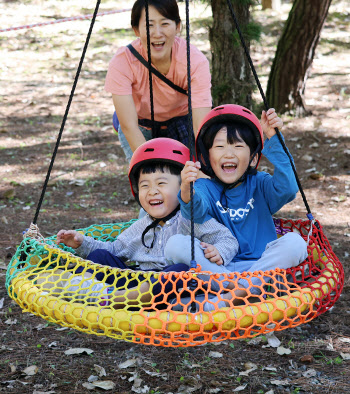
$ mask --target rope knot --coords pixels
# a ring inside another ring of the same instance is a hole
[[[31,223],[30,228],[23,232],[23,238],[28,238],[28,237],[36,240],[40,242],[40,241],[44,241],[45,239],[40,233],[39,227],[35,224]]]

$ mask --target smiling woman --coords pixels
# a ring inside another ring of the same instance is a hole
[[[105,89],[112,94],[114,104],[119,123],[118,131],[121,145],[129,162],[134,150],[145,141],[157,137],[169,137],[188,145],[188,98],[186,94],[188,89],[187,76],[187,62],[186,41],[176,35],[180,34],[181,22],[178,6],[176,0],[149,0],[149,23],[150,47],[152,66],[169,81],[165,82],[153,74],[152,83],[155,127],[152,127],[149,73],[148,69],[131,51],[128,47],[121,47],[110,62],[105,84]],[[191,45],[190,50],[191,74],[191,89],[193,128],[195,132],[204,116],[208,113],[212,105],[211,94],[211,80],[208,60],[197,48]],[[131,25],[138,39],[132,42],[132,46],[147,64],[148,60],[147,41],[146,0],[137,0],[134,4],[131,15]],[[172,88],[167,82],[174,84]]]

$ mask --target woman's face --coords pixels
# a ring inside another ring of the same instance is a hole
[[[169,63],[171,60],[171,52],[175,37],[180,31],[180,24],[177,25],[175,21],[168,19],[158,12],[156,8],[152,6],[149,6],[149,25],[150,33],[151,55],[152,63],[155,64]],[[147,42],[146,19],[145,9],[143,9],[138,28],[134,27],[134,31],[137,37],[140,37],[142,45],[147,52]]]

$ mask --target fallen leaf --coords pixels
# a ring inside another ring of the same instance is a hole
[[[223,356],[223,354],[219,352],[214,351],[210,351],[208,356],[212,358],[222,358]]]
[[[75,180],[71,180],[69,183],[70,185],[72,184],[76,186],[84,186],[85,182],[85,180],[81,179],[73,179]]]
[[[308,354],[309,355],[303,355],[305,356],[301,357],[300,361],[303,362],[308,363],[312,363],[314,360],[313,356]]]
[[[309,178],[313,179],[314,180],[322,180],[324,179],[324,175],[321,173],[318,172],[310,174]]]
[[[345,360],[350,360],[350,353],[340,353],[341,357]]]
[[[305,161],[309,161],[309,162],[313,160],[313,157],[309,155],[305,154],[307,155],[305,155],[300,158]]]
[[[115,388],[116,384],[112,381],[96,381],[91,384],[95,387],[101,388],[105,390],[113,390]]]
[[[277,368],[273,367],[263,367],[264,370],[277,372]]]
[[[279,346],[277,349],[277,353],[280,355],[285,355],[285,354],[287,355],[291,353],[291,350],[283,347],[284,346]]]
[[[43,329],[47,327],[47,323],[42,323],[44,324],[39,324],[35,327],[36,331],[37,329],[38,331]]]
[[[240,376],[248,376],[250,372],[251,372],[257,369],[257,365],[253,363],[249,362],[248,362],[244,364],[245,370],[245,371],[239,373]]]
[[[341,196],[336,196],[331,198],[332,201],[341,202],[342,202],[346,201],[347,197],[343,195],[339,195]]]
[[[82,384],[83,387],[89,390],[94,390],[95,388],[95,386],[91,383],[86,382]]]
[[[303,376],[307,378],[313,377],[317,375],[317,373],[315,369],[309,369],[301,374],[303,375]]]
[[[0,309],[4,308],[3,307],[4,302],[4,298],[1,298],[0,301]]]
[[[88,354],[88,355],[93,353],[94,351],[90,349],[86,348],[71,348],[63,352],[67,355],[81,354],[85,353]]]
[[[264,340],[260,337],[254,337],[256,338],[251,338],[253,339],[249,340],[248,345],[256,345],[263,341]]]
[[[266,336],[268,343],[271,347],[278,348],[281,343],[281,341],[275,336],[274,332],[270,332],[266,334]]]
[[[291,383],[286,379],[284,380],[271,380],[270,383],[278,386],[280,385],[285,386],[285,385],[289,385]]]
[[[168,378],[166,373],[164,373],[152,371],[147,370],[143,369],[144,372],[149,375],[155,377],[160,377],[164,380],[167,380]]]
[[[247,384],[241,386],[239,386],[233,390],[233,392],[237,392],[242,391],[247,387]]]
[[[122,363],[117,366],[121,369],[123,369],[128,368],[134,366],[136,363],[137,361],[134,357],[133,359],[129,359]]]
[[[12,373],[16,372],[17,368],[14,364],[10,363],[9,365],[11,373]]]
[[[39,370],[37,366],[35,365],[31,365],[33,366],[30,366],[24,369],[23,372],[25,374],[28,376],[32,376],[36,374],[38,371]]]
[[[106,372],[104,368],[98,365],[94,364],[94,368],[96,372],[97,372],[99,377],[106,376]]]
[[[317,170],[317,168],[316,167],[312,167],[312,168],[307,169],[306,168],[305,173],[316,172]]]
[[[17,319],[12,319],[10,318],[6,320],[5,323],[5,324],[12,325],[17,324]]]

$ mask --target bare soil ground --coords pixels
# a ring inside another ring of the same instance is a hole
[[[333,309],[308,324],[275,334],[284,346],[292,351],[288,355],[279,355],[274,347],[268,346],[267,337],[249,341],[243,340],[183,349],[155,348],[115,341],[108,338],[84,334],[47,323],[38,317],[26,314],[8,297],[4,284],[6,268],[22,237],[22,232],[32,221],[63,116],[87,31],[89,21],[76,21],[36,28],[0,33],[0,227],[0,393],[79,393],[108,391],[116,393],[281,393],[349,393],[350,315],[349,251],[350,219],[350,10],[347,1],[333,1],[307,85],[306,103],[312,114],[300,120],[284,115],[286,142],[293,155],[309,204],[316,218],[320,220],[336,254],[343,263],[345,271],[345,283],[343,293]],[[39,218],[38,224],[44,236],[55,234],[60,228],[81,228],[92,224],[124,221],[137,217],[138,208],[130,193],[127,176],[127,165],[118,141],[111,127],[112,104],[110,96],[103,89],[105,74],[109,60],[117,48],[131,40],[133,34],[129,29],[129,13],[99,18],[94,30]],[[4,28],[92,13],[94,1],[84,2],[84,10],[78,0],[17,1],[1,0],[0,5],[0,27]],[[263,26],[262,41],[251,48],[262,84],[266,82],[276,43],[291,4],[285,4],[280,14],[254,8],[254,16]],[[210,57],[205,25],[211,10],[196,2],[191,8],[193,41]],[[284,208],[278,215],[293,218],[305,217],[305,209],[299,194],[297,199]],[[132,1],[105,1],[102,10],[130,8]],[[68,348],[86,348],[92,350],[92,354],[65,355]],[[93,387],[91,375],[106,383],[104,388]],[[271,167],[267,161],[261,167]],[[114,388],[108,387],[108,382],[113,382]]]

